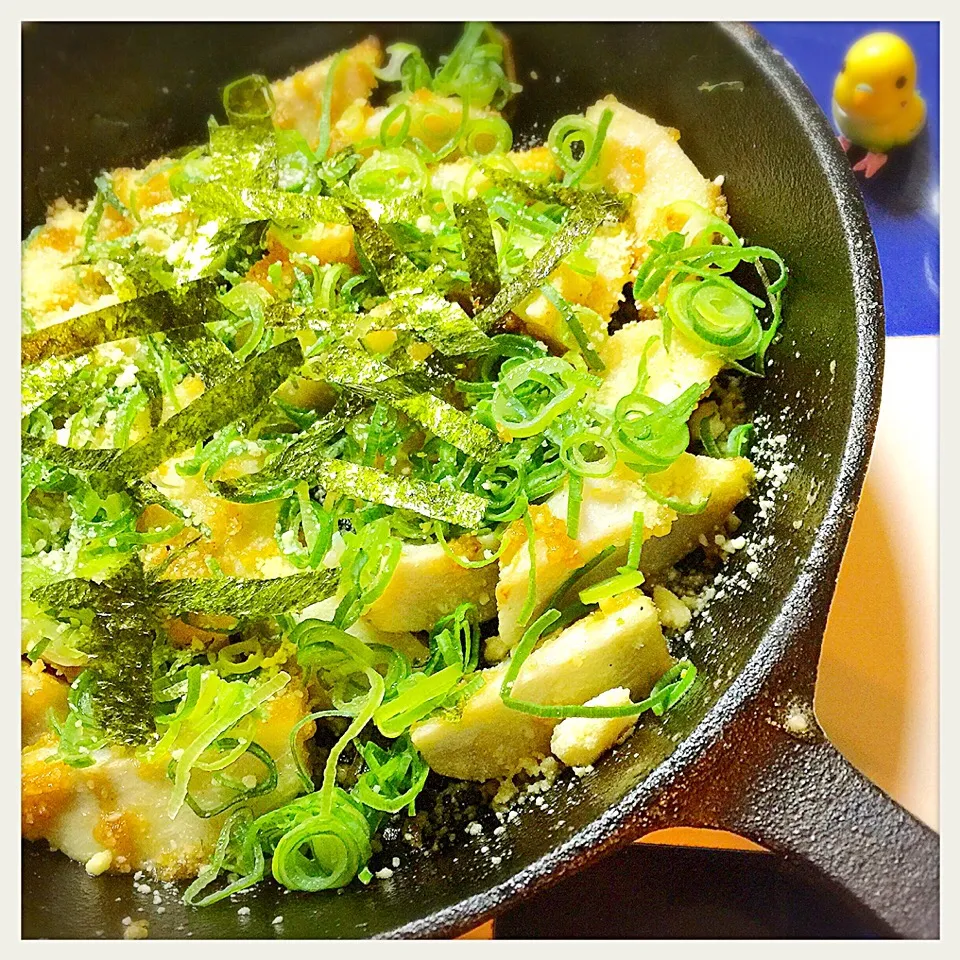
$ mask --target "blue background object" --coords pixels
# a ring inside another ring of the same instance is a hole
[[[927,124],[925,130],[912,145],[892,151],[886,165],[870,180],[857,173],[878,246],[885,296],[887,335],[937,334],[939,330],[939,155],[940,140],[939,75],[939,24],[935,22],[760,22],[753,25],[798,71],[829,119],[833,84],[847,49],[858,37],[882,29],[899,34],[912,46],[918,62],[918,89],[927,102]],[[849,153],[854,163],[863,153],[852,148]]]

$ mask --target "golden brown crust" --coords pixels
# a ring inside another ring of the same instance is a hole
[[[323,93],[330,68],[335,57],[329,57],[309,66],[285,79],[272,84],[276,107],[273,118],[275,125],[281,129],[296,129],[305,137],[312,147],[316,146],[323,105]],[[347,51],[339,63],[333,85],[331,101],[331,123],[335,124],[347,108],[358,99],[367,100],[377,83],[373,70],[380,65],[383,56],[379,39],[369,37]]]
[[[35,840],[47,836],[60,814],[68,807],[72,799],[75,779],[73,770],[59,760],[46,761],[47,751],[41,751],[38,758],[24,758],[21,774],[21,832],[26,839]],[[52,735],[47,738],[52,742]]]

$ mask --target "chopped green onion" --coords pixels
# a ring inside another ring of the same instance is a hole
[[[763,332],[754,306],[737,292],[713,279],[671,284],[666,304],[672,322],[690,336],[731,359],[742,359],[756,354]]]
[[[479,569],[490,565],[499,559],[506,545],[506,541],[501,541],[500,545],[490,557],[477,560],[469,560],[461,556],[454,551],[444,536],[441,524],[436,521],[434,528],[437,539],[446,554],[460,566],[466,569]]]
[[[340,585],[343,596],[332,619],[336,627],[344,630],[362,616],[382,595],[388,585],[399,562],[402,548],[402,542],[390,534],[389,523],[384,517],[364,526],[359,532],[345,535],[346,548],[340,560]]]
[[[549,132],[547,144],[554,158],[565,174],[563,183],[566,188],[578,185],[597,164],[608,127],[613,117],[612,111],[605,108],[596,127],[582,116],[568,115],[557,120]],[[580,157],[574,156],[574,145],[579,145]]]
[[[413,152],[403,147],[392,147],[380,150],[367,159],[352,176],[350,180],[350,188],[357,196],[371,200],[382,200],[421,191],[427,186],[428,176],[423,160]]]
[[[638,570],[640,562],[643,542],[644,538],[644,516],[643,512],[638,510],[634,512],[631,529],[626,567],[632,570]]]
[[[483,117],[475,119],[468,123],[463,139],[463,151],[470,157],[486,157],[494,153],[507,153],[511,149],[513,141],[513,133],[508,123],[500,117]]]
[[[566,522],[567,536],[574,540],[578,538],[580,516],[583,494],[583,476],[572,471],[568,480],[568,504]]]
[[[685,451],[689,443],[688,419],[709,385],[703,382],[691,386],[667,405],[641,393],[634,392],[622,398],[617,404],[614,417],[615,424],[614,441],[625,462],[639,473],[654,473],[666,469]]]
[[[386,737],[397,737],[408,729],[412,724],[425,717],[443,703],[454,689],[462,676],[463,670],[455,663],[433,674],[415,673],[398,684],[396,696],[384,702],[375,712],[374,721],[379,731]]]
[[[610,475],[616,467],[617,459],[616,449],[612,440],[595,430],[584,430],[564,438],[559,451],[560,458],[571,474],[581,477],[602,478]],[[599,452],[600,456],[589,459],[583,454],[586,447],[590,454]]]
[[[579,593],[580,601],[586,605],[593,604],[626,591],[640,586],[644,581],[644,575],[637,570],[624,567],[615,575],[605,579]]]
[[[714,416],[703,416],[699,423],[698,432],[699,438],[706,454],[711,457],[718,459],[724,457],[716,442],[716,438],[713,431],[713,425],[718,419]]]
[[[646,494],[659,503],[670,508],[679,514],[694,515],[702,513],[710,501],[710,495],[693,502],[686,502],[676,498],[662,495],[652,488],[647,481],[643,481],[643,487]]]
[[[573,571],[556,590],[547,602],[545,610],[558,609],[558,605],[565,595],[572,589],[574,585],[585,577],[604,561],[614,554],[617,549],[615,545],[608,545],[594,557],[579,568]]]
[[[233,82],[224,88],[222,97],[225,112],[230,122],[241,126],[248,125],[261,125],[269,122],[275,108],[275,102],[270,84],[264,76],[254,74]]]
[[[241,782],[231,782],[224,776],[214,777],[214,781],[235,787],[233,795],[225,800],[211,807],[205,807],[189,791],[185,797],[185,803],[199,818],[206,819],[220,815],[236,805],[270,793],[277,788],[279,778],[277,765],[268,752],[255,742],[245,743],[229,737],[221,737],[212,744],[212,749],[228,750],[232,748],[242,747],[242,754],[255,757],[263,766],[266,773],[262,779],[249,786]],[[167,773],[169,779],[175,780],[177,761],[171,760]]]
[[[359,779],[352,793],[357,800],[372,809],[388,813],[396,813],[405,808],[412,814],[416,798],[423,788],[429,773],[429,767],[406,736],[393,742],[390,750],[385,750],[373,741],[357,746],[367,765],[368,769]]]
[[[412,119],[412,114],[409,106],[405,103],[400,103],[386,114],[381,124],[379,134],[379,140],[381,147],[389,149],[401,146],[408,135]],[[397,120],[401,120],[398,132],[392,133],[392,128]]]
[[[316,151],[317,158],[321,160],[325,159],[329,151],[331,132],[333,90],[337,72],[346,55],[346,51],[342,51],[332,59],[325,79],[320,122],[318,133],[318,145]]]
[[[524,626],[529,620],[534,610],[536,604],[537,574],[536,531],[528,505],[524,511],[522,517],[526,533],[529,566],[527,591],[524,603],[518,616],[519,625]]]
[[[728,457],[736,457],[743,456],[744,449],[748,446],[752,439],[755,429],[753,424],[746,423],[736,426],[729,432],[725,446],[724,455]]]
[[[552,284],[544,284],[540,289],[549,302],[553,305],[570,330],[580,350],[590,367],[595,370],[605,370],[605,365],[591,344],[584,330],[577,313],[577,308],[564,299]]]
[[[285,687],[291,678],[286,674],[281,673],[255,687],[250,687],[241,682],[225,683],[211,674],[205,676],[204,681],[213,683],[214,678],[219,685],[217,700],[211,706],[212,717],[203,717],[207,721],[197,732],[195,737],[182,750],[176,761],[174,783],[167,805],[167,813],[171,820],[175,818],[186,799],[191,773],[205,751],[224,735],[242,719]]]
[[[187,888],[183,896],[183,902],[189,906],[203,907],[218,902],[259,882],[264,877],[264,858],[260,844],[248,844],[247,839],[251,837],[252,815],[249,808],[241,807],[228,817],[221,831],[213,854],[208,865],[201,870],[197,877]],[[229,864],[237,878],[218,890],[201,897],[200,895],[228,866],[228,853],[237,847],[240,852],[239,858]]]
[[[561,358],[545,357],[517,363],[501,376],[495,387],[491,408],[499,429],[515,437],[530,437],[542,432],[558,417],[572,408],[596,382],[593,378],[580,373],[570,364]],[[531,402],[536,405],[533,411],[529,410],[527,404]],[[522,389],[524,395],[518,396]]]

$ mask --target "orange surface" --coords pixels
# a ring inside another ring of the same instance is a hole
[[[939,816],[939,688],[938,343],[937,337],[888,337],[881,410],[873,453],[857,515],[854,521],[824,639],[815,698],[815,714],[832,742],[861,771],[917,817],[937,829]]]
[[[695,846],[719,849],[727,849],[763,851],[764,848],[748,839],[727,831],[689,827],[674,827],[654,831],[641,838],[636,842],[680,846]]]

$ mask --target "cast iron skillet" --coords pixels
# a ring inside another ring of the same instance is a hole
[[[600,763],[595,775],[558,784],[540,808],[530,803],[502,838],[464,838],[452,850],[430,857],[405,856],[393,880],[319,896],[284,895],[269,882],[243,900],[251,914],[240,919],[235,903],[190,912],[165,893],[163,915],[124,878],[89,879],[79,865],[31,845],[25,846],[23,924],[24,937],[117,937],[123,917],[148,918],[153,937],[287,937],[444,936],[457,935],[552,881],[652,829],[681,824],[730,828],[782,853],[882,922],[891,935],[934,938],[938,933],[938,837],[857,773],[830,745],[812,718],[813,691],[822,632],[872,442],[880,397],[884,329],[881,286],[874,244],[856,184],[822,114],[794,70],[748,26],[661,24],[507,24],[525,91],[513,123],[521,137],[544,137],[552,121],[609,93],[683,132],[683,147],[707,177],[722,174],[738,232],[779,250],[791,267],[785,338],[773,348],[774,370],[749,396],[770,431],[786,434],[788,458],[796,462],[763,533],[773,535],[758,581],[746,595],[717,597],[692,649],[703,675],[692,694],[663,721],[647,720],[634,738]],[[41,221],[45,205],[58,195],[86,196],[99,169],[143,162],[166,150],[200,140],[223,83],[255,70],[275,78],[374,32],[385,42],[410,39],[434,56],[453,45],[458,24],[342,24],[34,25],[24,29],[23,230]],[[743,89],[698,90],[701,83],[742,80]],[[784,727],[787,715],[807,717],[806,729]],[[756,517],[745,525],[746,536],[761,535]],[[743,573],[742,553],[732,570]]]

